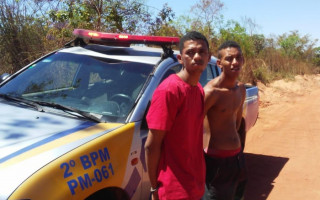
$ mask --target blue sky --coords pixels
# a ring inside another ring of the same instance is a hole
[[[225,4],[221,13],[225,18],[226,20],[231,19],[241,22],[245,17],[250,18],[259,26],[256,32],[263,34],[267,37],[274,35],[278,36],[284,33],[289,33],[294,30],[298,30],[301,36],[310,35],[311,40],[320,39],[320,0],[219,0]],[[188,13],[191,7],[196,4],[200,0],[146,0],[146,4],[156,8],[161,9],[163,4],[167,2],[169,6],[173,9],[177,16]],[[154,9],[154,13],[158,13],[158,10]],[[320,40],[316,45],[320,46]]]

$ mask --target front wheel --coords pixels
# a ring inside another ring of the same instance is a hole
[[[123,190],[120,188],[113,187],[109,188],[105,188],[98,191],[92,194],[86,198],[84,199],[87,200],[128,200],[130,199],[128,194]]]

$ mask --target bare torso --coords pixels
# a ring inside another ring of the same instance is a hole
[[[233,150],[241,147],[240,138],[238,132],[239,123],[241,122],[242,109],[243,103],[245,96],[245,89],[243,84],[237,83],[234,88],[229,89],[221,87],[217,87],[217,80],[212,80],[205,88],[206,98],[205,102],[206,106],[207,118],[210,131],[210,138],[207,144],[208,149]]]

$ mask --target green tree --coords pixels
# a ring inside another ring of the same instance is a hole
[[[219,26],[222,22],[223,20],[223,16],[221,15],[224,5],[220,0],[199,0],[195,5],[191,7],[191,13],[193,14],[191,18],[190,25],[191,23],[190,29],[192,30],[196,30],[204,34],[207,38],[210,44],[210,49],[212,52],[216,51],[218,34],[219,30]]]
[[[72,29],[75,28],[83,28],[95,30],[100,31],[112,32],[133,33],[145,32],[146,28],[145,26],[150,20],[151,16],[146,10],[144,5],[138,0],[112,0],[108,1],[100,0],[75,0],[71,1],[67,0],[63,0],[64,5],[54,10],[50,10],[50,17],[54,23],[60,23],[62,22]]]
[[[239,24],[241,23],[231,20],[229,21],[228,21],[224,27],[220,29],[220,43],[227,40],[233,40],[237,42],[241,46],[243,53],[246,57],[253,57],[255,54],[254,50],[255,50],[254,46],[254,42],[250,36],[250,35],[247,34],[246,29],[242,26]]]
[[[285,33],[283,34],[278,37],[278,43],[281,49],[284,54],[285,55],[295,59],[309,61],[307,60],[312,60],[311,58],[312,56],[315,43],[311,41],[309,36],[308,35],[300,36],[299,32],[297,30],[295,31],[291,31],[289,35]]]
[[[253,34],[251,37],[252,43],[253,41],[253,46],[255,55],[258,55],[265,49],[266,45],[266,40],[264,35],[260,34]]]
[[[27,1],[5,0],[0,0],[0,51],[1,55],[0,60],[3,67],[2,70],[12,73],[18,70],[23,66],[29,63],[43,54],[44,50],[43,41],[46,30],[45,27],[45,21],[38,17],[42,13],[33,2]]]
[[[312,61],[314,65],[318,66],[319,72],[317,73],[320,73],[320,68],[319,70],[320,64],[320,47],[317,47],[313,49],[314,53],[313,59]]]
[[[175,27],[173,23],[173,18],[174,20],[175,15],[173,11],[170,7],[169,8],[167,3],[165,4],[164,4],[162,9],[160,10],[158,14],[154,20],[150,22],[149,29],[149,33],[150,35],[163,36],[180,36],[183,34],[182,33],[178,31]]]
[[[49,11],[50,30],[47,36],[48,39],[46,43],[50,46],[56,48],[65,44],[73,38],[72,31],[77,28],[87,29],[106,32],[119,33],[132,33],[143,34],[147,32],[151,20],[151,16],[146,10],[144,5],[138,0],[112,0],[108,1],[102,0],[62,0],[60,5]]]
[[[224,5],[220,0],[198,0],[200,1],[193,6],[192,5],[191,11],[194,15],[195,17],[192,24],[192,29],[197,30],[201,32],[210,40],[212,39],[215,34],[215,22],[219,21],[220,13]]]
[[[286,33],[278,37],[278,43],[283,51],[284,54],[290,57],[295,58],[296,58],[302,54],[299,47],[301,47],[300,38],[297,31],[293,32],[289,35],[286,34]]]

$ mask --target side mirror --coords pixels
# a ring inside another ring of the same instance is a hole
[[[7,79],[10,75],[9,73],[5,73],[1,75],[0,78],[0,83]]]

